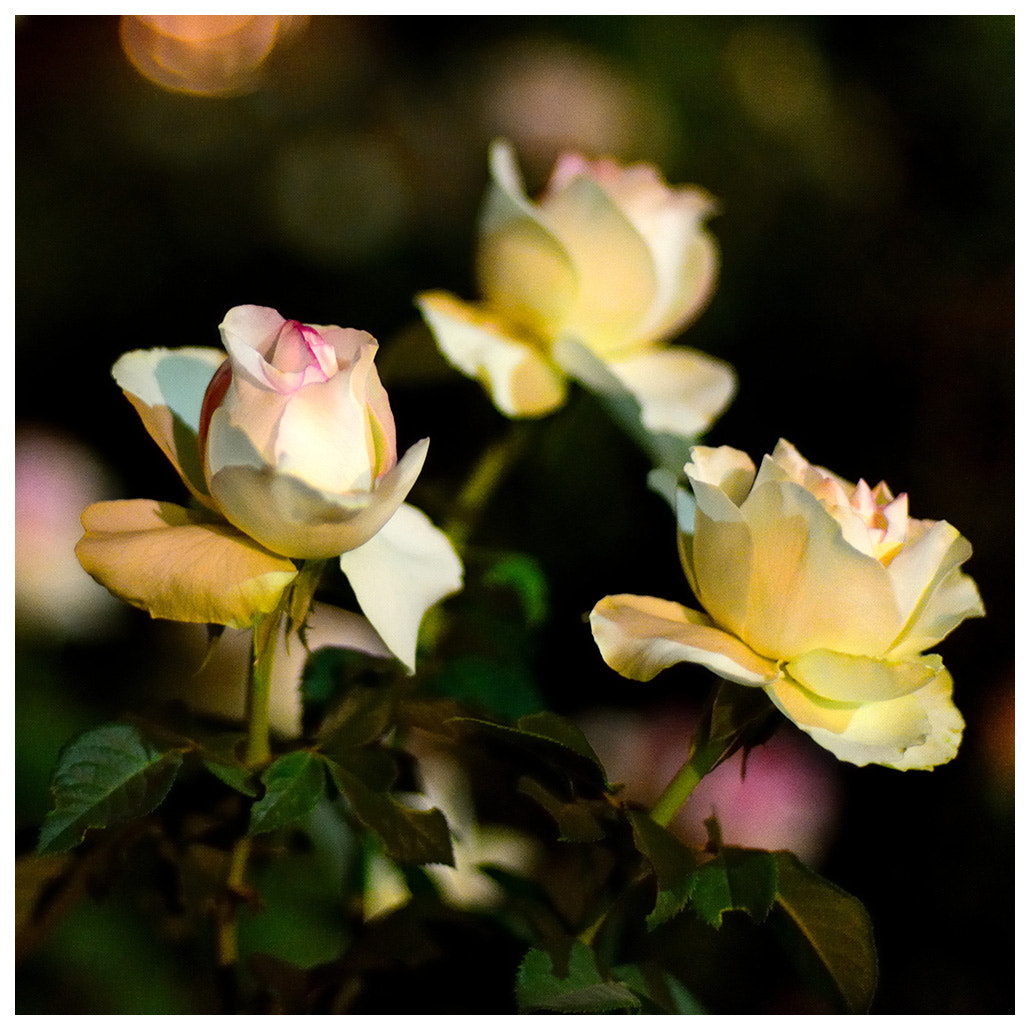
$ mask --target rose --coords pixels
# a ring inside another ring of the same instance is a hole
[[[331,326],[309,326],[284,319],[272,309],[244,305],[230,310],[220,328],[228,353],[206,348],[159,349],[129,352],[116,362],[112,373],[203,509],[193,510],[151,501],[119,501],[90,506],[82,515],[86,535],[75,549],[85,569],[116,594],[159,617],[245,627],[277,607],[299,571],[293,559],[338,558],[365,613],[392,651],[413,667],[418,626],[426,609],[461,584],[461,566],[449,542],[420,511],[403,502],[424,463],[428,439],[415,444],[398,463],[392,410],[373,363],[377,345],[367,333]]]
[[[901,769],[928,768],[948,761],[956,755],[964,724],[951,699],[953,681],[937,655],[924,653],[966,618],[985,613],[975,582],[958,567],[973,553],[969,544],[949,523],[910,519],[906,494],[894,498],[884,482],[872,490],[861,480],[856,486],[806,461],[782,439],[758,472],[746,454],[729,447],[694,447],[685,470],[693,490],[697,511],[685,504],[680,535],[681,561],[692,590],[708,614],[656,598],[622,595],[604,598],[590,614],[593,633],[605,662],[627,677],[646,681],[677,661],[697,662],[735,682],[762,687],[781,711],[837,757],[859,765],[872,762]]]
[[[668,187],[655,168],[642,164],[622,167],[609,160],[590,162],[575,154],[563,154],[538,205],[527,200],[510,145],[498,140],[490,151],[492,180],[481,217],[477,269],[483,302],[469,305],[442,291],[423,292],[416,300],[444,355],[461,371],[482,381],[499,410],[512,417],[545,415],[563,404],[569,375],[610,399],[629,399],[644,430],[694,438],[706,429],[728,402],[736,385],[731,367],[689,348],[668,346],[663,342],[686,326],[706,304],[714,285],[717,263],[715,243],[703,224],[715,207],[710,197],[698,189]]]
[[[395,513],[414,483],[424,462],[428,439],[418,443],[397,463],[393,415],[373,362],[378,345],[368,333],[331,326],[303,326],[268,308],[245,306],[231,309],[220,328],[229,357],[213,376],[204,397],[199,432],[206,481],[212,498],[228,521],[271,550],[295,558],[327,558],[349,551],[370,539]]]

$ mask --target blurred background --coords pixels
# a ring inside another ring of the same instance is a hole
[[[217,325],[234,304],[264,304],[305,322],[361,327],[376,336],[402,448],[429,434],[430,458],[411,499],[438,519],[483,447],[507,428],[479,387],[443,364],[410,301],[416,291],[437,287],[474,299],[475,218],[486,180],[486,144],[497,135],[513,140],[531,191],[541,186],[561,149],[658,163],[671,183],[698,183],[720,199],[721,279],[709,308],[681,339],[738,367],[740,393],[707,438],[761,456],[785,436],[812,462],[908,493],[913,517],[950,520],[966,537],[989,617],[963,625],[941,645],[968,728],[958,759],[930,775],[834,764],[807,738],[783,731],[769,748],[770,790],[747,803],[778,824],[779,837],[746,840],[746,825],[729,842],[793,848],[869,907],[878,938],[881,981],[874,1012],[997,1013],[1012,1011],[1014,863],[1014,378],[1014,17],[107,17],[21,16],[16,19],[16,811],[19,853],[33,847],[57,750],[70,736],[176,687],[199,664],[203,641],[113,601],[76,566],[79,512],[95,498],[144,497],[182,501],[183,488],[108,374],[112,362],[129,348],[219,344]],[[525,689],[542,705],[581,719],[605,758],[639,792],[670,747],[672,770],[705,680],[667,673],[649,686],[624,682],[601,663],[582,616],[606,593],[631,592],[688,601],[665,504],[643,486],[648,464],[587,396],[545,421],[482,521],[479,544],[529,553],[544,574],[548,615],[520,647]],[[19,1012],[204,1012],[188,950],[145,938],[126,907],[87,904],[72,915],[19,967]],[[766,1011],[793,1005],[768,982],[747,1003]],[[774,767],[798,751],[785,785]]]

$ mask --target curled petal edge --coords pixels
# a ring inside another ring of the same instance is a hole
[[[566,399],[566,378],[559,368],[545,356],[541,346],[520,337],[517,331],[492,317],[484,307],[467,304],[440,290],[419,294],[416,303],[433,333],[441,352],[452,365],[467,376],[478,379],[490,395],[496,407],[508,417],[539,417],[555,411]]]
[[[630,679],[648,681],[673,664],[684,662],[700,664],[726,679],[749,686],[763,686],[776,680],[779,674],[778,664],[757,654],[735,637],[717,628],[706,615],[673,602],[651,597],[624,594],[606,597],[597,604],[590,615],[592,633],[605,662],[616,671]]]

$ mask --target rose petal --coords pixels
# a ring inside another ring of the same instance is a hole
[[[975,582],[957,567],[972,555],[972,546],[949,523],[942,521],[925,525],[912,520],[907,543],[887,567],[901,613],[910,612],[905,625],[894,644],[893,650],[900,654],[916,653],[934,645],[966,618],[985,615],[985,611]]]
[[[740,509],[750,530],[753,548],[745,625],[723,623],[761,653],[787,659],[812,650],[824,649],[851,654],[884,655],[902,625],[886,569],[874,558],[860,552],[846,542],[839,525],[812,494],[796,483],[763,479],[761,470],[754,486]],[[717,596],[722,571],[696,555],[703,531],[700,517],[695,542],[695,561],[706,608],[709,596]]]
[[[607,358],[629,354],[649,340],[640,333],[657,293],[656,271],[650,250],[642,236],[605,189],[592,178],[579,175],[557,194],[546,197],[541,204],[541,217],[567,251],[578,278],[578,288],[562,325],[562,333],[580,340],[597,353]]]
[[[575,295],[577,277],[568,252],[542,220],[539,209],[527,199],[511,145],[499,139],[490,148],[491,180],[480,217],[477,259],[477,276],[481,293],[490,306],[509,319],[546,339],[554,339],[565,321]]]
[[[650,339],[667,339],[682,331],[706,306],[714,290],[719,264],[717,247],[712,236],[700,226],[701,220],[714,209],[714,203],[708,195],[696,190],[678,189],[669,192],[667,199],[646,226],[637,224],[650,244],[656,269],[658,286],[652,307],[641,329],[641,334]]]
[[[841,759],[860,766],[873,763],[901,770],[928,769],[951,761],[957,753],[964,728],[964,720],[952,700],[952,678],[942,666],[940,672],[931,682],[913,694],[880,703],[862,705],[854,710],[846,727],[840,733],[814,725],[799,724],[818,743]]]
[[[425,459],[429,441],[424,439],[411,447],[397,465],[381,479],[372,491],[347,494],[335,494],[317,490],[290,476],[279,474],[269,468],[243,464],[223,468],[210,478],[212,494],[226,512],[232,512],[232,523],[272,551],[296,558],[323,558],[334,557],[360,546],[381,530],[401,505],[418,477]]]
[[[706,615],[673,602],[651,597],[623,594],[603,598],[591,612],[590,621],[594,638],[606,663],[622,675],[635,680],[648,681],[673,664],[686,661],[700,664],[727,679],[748,685],[763,685],[778,677],[777,665],[753,652],[738,639],[714,627]]]
[[[449,540],[419,509],[407,504],[401,506],[379,532],[363,545],[340,556],[340,567],[348,578],[363,612],[391,651],[413,671],[415,667],[418,632],[424,613],[439,600],[461,589],[463,573],[462,565]]]
[[[479,307],[466,304],[444,292],[430,292],[419,295],[416,302],[433,332],[441,351],[451,364],[467,375],[481,381],[502,413],[510,417],[534,417],[550,413],[564,402],[566,394],[565,377],[533,342],[518,338],[514,329],[500,324]]]
[[[802,655],[787,664],[786,669],[793,679],[814,694],[829,700],[851,703],[862,703],[886,701],[912,693],[924,686],[938,675],[941,665],[940,659],[934,656],[908,661],[895,661],[845,654],[824,650],[815,650]]]
[[[195,497],[208,506],[213,506],[205,482],[198,444],[201,407],[208,384],[226,356],[222,351],[211,348],[186,348],[171,350],[163,348],[132,351],[121,356],[112,368],[112,374],[140,416],[148,432],[161,448]]]
[[[76,547],[76,553],[85,570],[117,596],[157,617],[186,622],[216,623],[240,628],[251,625],[257,616],[272,611],[279,602],[282,592],[298,573],[294,564],[281,556],[269,552],[230,526],[208,521],[208,516],[171,504],[147,500],[126,500],[94,503],[81,515],[85,534]]]
[[[642,424],[651,432],[663,432],[693,438],[705,432],[730,401],[736,390],[736,377],[731,365],[692,349],[683,347],[668,347],[609,362],[610,370],[640,403]]]

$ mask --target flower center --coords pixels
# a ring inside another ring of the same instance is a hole
[[[303,373],[303,385],[314,382],[324,382],[336,374],[339,368],[335,351],[314,328],[289,319],[283,326],[267,359],[278,371],[293,373]]]

